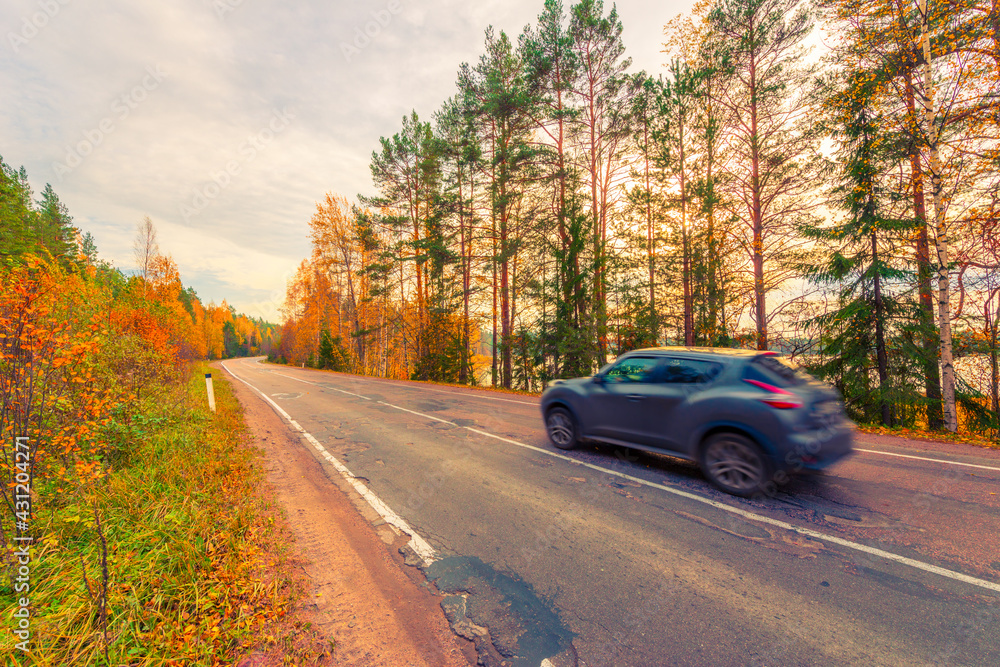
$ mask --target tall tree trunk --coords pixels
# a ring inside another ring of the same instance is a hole
[[[757,112],[757,97],[756,62],[752,57],[749,64],[751,130],[751,193],[752,197],[750,215],[753,237],[752,260],[754,280],[755,313],[758,350],[769,350],[769,345],[767,327],[765,286],[764,281],[764,257],[760,167],[760,153]]]
[[[389,335],[387,329],[387,314],[389,303],[388,299],[389,285],[388,276],[386,276],[381,317],[381,323],[380,332],[383,339],[382,344],[381,377],[388,378],[388,365]]]
[[[506,202],[506,177],[502,168],[500,194],[502,204],[500,212],[500,273],[501,287],[500,291],[501,323],[502,386],[509,389],[512,385],[512,362],[510,288],[509,226],[509,208]]]
[[[715,345],[719,344],[718,327],[719,315],[721,310],[719,302],[720,298],[718,277],[719,265],[719,247],[715,227],[715,194],[713,172],[715,153],[714,120],[712,90],[712,75],[710,72],[706,80],[707,113],[706,148],[706,188],[708,196],[707,213],[708,267],[708,283],[707,290],[709,306],[707,328],[707,337],[709,345]]]
[[[588,100],[589,112],[589,168],[591,184],[591,213],[592,221],[594,274],[593,281],[593,302],[594,335],[596,339],[598,355],[598,365],[604,365],[606,358],[606,324],[604,320],[606,311],[603,305],[603,252],[601,226],[601,216],[599,208],[599,181],[600,175],[598,165],[598,120],[596,116],[596,92],[591,78]]]
[[[884,321],[885,317],[885,310],[882,295],[881,279],[878,268],[879,256],[877,241],[877,233],[874,229],[871,234],[871,245],[873,276],[873,293],[874,305],[877,367],[879,379],[879,400],[882,425],[892,427],[891,407],[888,398],[889,387],[888,366]]]
[[[400,282],[400,302],[401,322],[403,349],[403,355],[402,362],[404,379],[409,379],[409,368],[408,363],[409,359],[407,327],[406,319],[407,313],[405,292],[404,269],[403,271],[404,262],[399,262]]]
[[[491,219],[492,253],[492,354],[491,370],[492,376],[491,383],[494,388],[499,384],[498,370],[498,345],[497,341],[498,329],[498,247],[498,237],[496,208],[493,201],[490,202]],[[494,198],[497,185],[496,174],[496,121],[491,119],[491,176],[490,195]]]
[[[462,345],[459,374],[459,384],[469,384],[469,351],[470,341],[469,318],[470,260],[467,254],[469,243],[466,234],[466,225],[465,204],[462,177],[462,170],[461,157],[459,156],[457,163],[458,195],[459,201],[460,248],[463,296]]]
[[[517,308],[518,255],[515,250],[512,255],[510,262],[510,285],[508,291],[509,296],[508,335],[509,342],[507,347],[510,351],[507,356],[512,360],[509,363],[510,369],[508,372],[508,383],[507,388],[513,388],[513,366],[512,362],[513,348],[513,342],[515,338],[515,330],[514,323],[516,318]],[[524,343],[519,340],[519,345]]]
[[[680,116],[679,134],[680,164],[680,194],[683,265],[682,269],[684,321],[684,331],[685,345],[694,346],[694,323],[693,302],[691,280],[691,252],[687,216],[687,201],[684,136],[684,117],[682,112]]]
[[[927,7],[927,0],[919,0],[921,46],[923,57],[923,90],[920,96],[924,111],[924,133],[927,144],[931,187],[931,195],[934,211],[934,230],[938,284],[938,314],[940,338],[943,414],[946,430],[956,432],[958,427],[955,397],[955,374],[953,358],[950,304],[950,281],[947,232],[938,146],[940,135],[935,118],[935,98],[931,64],[931,54]]]
[[[649,128],[649,110],[647,109],[643,119],[643,134],[644,148],[643,153],[644,161],[645,209],[647,232],[647,251],[650,323],[652,338],[651,344],[655,346],[658,342],[658,322],[655,293],[655,254],[654,230],[652,211],[652,190],[649,154],[650,149]]]
[[[920,318],[923,354],[922,364],[924,368],[927,423],[931,430],[941,429],[943,425],[941,398],[941,386],[938,360],[939,356],[938,339],[934,332],[935,323],[932,282],[933,269],[931,264],[922,169],[919,149],[915,140],[910,145],[911,182],[914,202],[915,236]],[[905,101],[908,115],[915,125],[919,121],[916,111],[912,76],[909,70],[905,73]]]
[[[994,418],[997,422],[994,438],[1000,438],[1000,367],[998,367],[998,325],[997,320],[1000,313],[1000,289],[990,295],[984,307],[985,325],[989,342],[989,351],[991,371],[991,408],[994,414]],[[991,310],[991,303],[995,295],[998,301],[998,307]]]
[[[416,345],[416,357],[421,358],[426,350],[423,333],[425,329],[425,307],[422,262],[415,260],[414,265],[416,276],[416,295],[418,330]],[[413,251],[415,255],[419,254],[420,234],[420,181],[414,181],[414,199],[412,207],[413,214],[412,221],[413,226],[412,239],[414,247]]]
[[[498,343],[497,339],[498,335],[498,267],[496,227],[494,220],[493,229],[494,236],[492,241],[493,245],[492,272],[492,362],[491,367],[492,371],[492,386],[495,387],[499,384],[498,369]]]

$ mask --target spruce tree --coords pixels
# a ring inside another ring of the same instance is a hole
[[[38,217],[32,202],[32,193],[23,168],[18,172],[4,162],[0,156],[0,256],[17,256],[27,252],[36,252],[40,244],[37,237]]]
[[[37,229],[37,236],[44,247],[56,258],[65,263],[74,259],[78,250],[76,240],[76,230],[72,224],[72,218],[69,214],[67,207],[62,203],[50,184],[46,185],[41,198],[38,202]]]
[[[834,134],[839,140],[839,185],[834,191],[835,201],[846,214],[843,221],[827,226],[806,226],[801,229],[805,235],[820,242],[830,250],[821,263],[810,268],[809,275],[816,282],[837,285],[837,308],[813,320],[825,331],[822,343],[823,362],[815,368],[819,374],[833,381],[850,400],[854,417],[891,427],[895,421],[889,354],[895,319],[903,312],[903,305],[890,289],[910,277],[906,271],[893,265],[893,251],[906,237],[910,225],[909,220],[893,218],[884,214],[892,200],[885,186],[885,172],[898,161],[893,135],[883,132],[884,121],[875,104],[875,92],[878,82],[862,73],[853,73],[845,87],[832,96],[828,102]]]

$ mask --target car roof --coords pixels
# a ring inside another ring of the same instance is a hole
[[[678,355],[689,357],[731,357],[744,359],[763,355],[772,356],[776,352],[734,348],[701,347],[665,346],[632,350],[626,354]]]

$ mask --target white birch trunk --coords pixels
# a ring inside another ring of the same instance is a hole
[[[952,346],[950,302],[950,282],[948,252],[948,240],[942,195],[941,167],[938,151],[940,130],[935,120],[935,90],[932,76],[930,38],[928,21],[927,0],[918,0],[918,8],[920,15],[920,33],[922,56],[923,89],[919,95],[923,108],[923,130],[927,144],[931,186],[930,193],[935,214],[931,228],[934,237],[937,260],[938,286],[938,314],[940,339],[943,416],[946,429],[951,432],[957,431],[957,416],[955,396],[955,376]]]

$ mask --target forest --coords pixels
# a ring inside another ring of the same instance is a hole
[[[203,305],[194,290],[183,286],[175,262],[159,251],[155,227],[148,216],[138,223],[134,245],[135,270],[126,272],[99,259],[92,234],[82,234],[50,184],[36,202],[24,169],[16,170],[0,160],[0,419],[1,455],[6,462],[3,499],[13,513],[12,489],[18,472],[12,450],[16,437],[32,436],[31,475],[39,488],[72,489],[104,476],[113,465],[121,431],[166,386],[183,386],[191,374],[191,361],[268,353],[277,327],[239,314],[225,303]],[[10,526],[0,521],[0,544],[8,544]]]
[[[276,335],[276,325],[237,313],[229,304],[203,304],[193,288],[184,286],[175,261],[160,252],[155,225],[147,215],[138,223],[133,247],[135,265],[132,270],[122,270],[99,258],[94,236],[75,227],[71,215],[49,183],[36,202],[25,169],[15,170],[0,158],[0,255],[4,280],[3,298],[13,299],[3,316],[26,315],[18,310],[18,298],[73,302],[79,299],[74,290],[95,289],[103,301],[90,303],[91,307],[108,309],[109,326],[122,310],[117,334],[134,334],[167,356],[173,366],[194,360],[227,358],[269,353]],[[35,292],[42,283],[52,283],[51,290]],[[4,320],[5,327],[13,326],[13,320]]]
[[[280,343],[271,357],[289,363],[374,375],[538,391],[553,379],[591,374],[624,351],[658,345],[745,347],[783,352],[841,390],[852,417],[862,423],[998,434],[997,310],[1000,306],[998,187],[1000,172],[1000,6],[984,0],[705,0],[664,27],[663,70],[632,72],[617,11],[597,0],[545,1],[537,20],[515,37],[487,27],[479,62],[459,64],[454,94],[436,110],[408,113],[395,135],[380,138],[370,161],[374,196],[327,194],[310,221],[312,250],[288,285]]]
[[[92,234],[82,234],[51,185],[36,199],[23,168],[17,170],[0,160],[0,525],[0,607],[12,630],[0,648],[0,663],[7,665],[158,664],[216,664],[220,656],[238,657],[247,645],[264,645],[277,634],[272,622],[302,596],[291,578],[263,580],[284,557],[271,546],[282,542],[261,485],[261,469],[248,442],[241,408],[223,377],[215,384],[218,406],[209,411],[203,374],[214,370],[202,360],[267,353],[277,332],[274,325],[238,314],[226,302],[203,304],[193,289],[183,286],[174,260],[160,251],[155,227],[147,216],[136,225],[133,268],[120,269],[99,258]],[[297,630],[287,645],[317,633]]]

